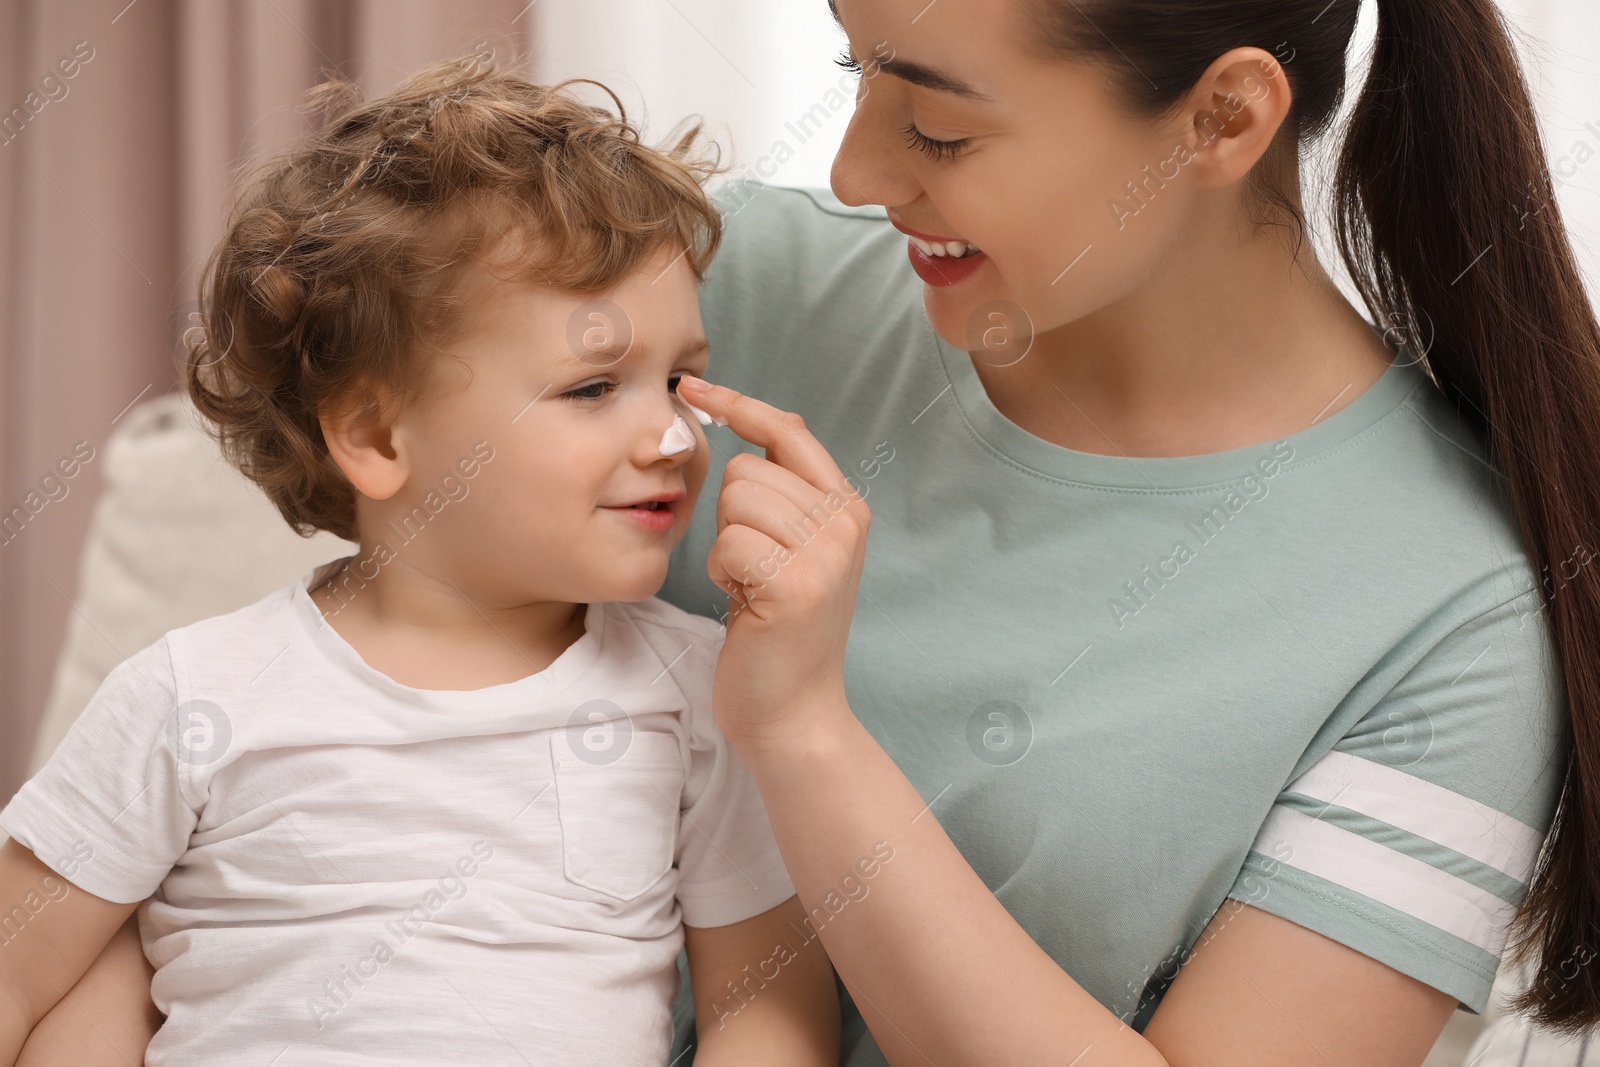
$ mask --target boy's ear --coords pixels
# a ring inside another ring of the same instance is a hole
[[[354,397],[340,405],[319,412],[319,421],[330,456],[359,494],[374,500],[388,499],[400,490],[409,478],[409,457],[393,427],[400,406],[377,390],[364,386]]]

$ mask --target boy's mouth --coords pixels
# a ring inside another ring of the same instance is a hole
[[[606,506],[615,509],[624,509],[633,508],[649,510],[660,510],[668,508],[672,504],[684,498],[685,493],[681,490],[667,493],[625,504]]]
[[[626,516],[635,526],[656,535],[663,535],[676,527],[678,518],[673,504],[685,497],[685,492],[678,491],[627,504],[612,506],[603,506],[601,510],[609,510]]]

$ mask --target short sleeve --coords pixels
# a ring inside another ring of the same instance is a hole
[[[746,765],[715,724],[711,700],[716,659],[725,639],[725,629],[703,618],[706,633],[715,632],[715,638],[695,642],[671,670],[689,704],[685,712],[691,755],[684,793],[678,843],[678,898],[685,925],[699,928],[722,926],[753,917],[785,901],[795,893],[774,838],[760,793]]]
[[[1565,693],[1547,622],[1532,588],[1446,632],[1342,738],[1281,790],[1228,896],[1305,926],[1449,994],[1475,1015],[1485,1011],[1513,916],[1523,899],[1562,787],[1568,751]]]
[[[179,723],[175,679],[166,638],[119,664],[106,678],[46,764],[23,786],[0,813],[0,827],[73,885],[105,900],[132,904],[151,895],[186,850],[198,817],[191,801],[193,768],[177,759],[179,729],[195,727]]]

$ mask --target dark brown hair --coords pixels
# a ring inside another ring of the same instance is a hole
[[[1339,251],[1369,310],[1416,349],[1426,336],[1425,368],[1484,442],[1513,509],[1536,573],[1545,575],[1596,533],[1600,512],[1600,335],[1559,210],[1528,89],[1508,30],[1493,0],[1378,0],[1378,28],[1372,66],[1338,159],[1333,189]],[[1280,148],[1296,160],[1298,146],[1330,128],[1344,94],[1347,52],[1359,16],[1358,0],[1028,0],[1031,22],[1053,54],[1100,62],[1136,112],[1158,116],[1177,106],[1215,59],[1237,46],[1257,46],[1277,56],[1290,83],[1292,102]],[[1511,961],[1518,967],[1537,957],[1536,978],[1508,1006],[1544,1028],[1573,1035],[1600,1023],[1600,989],[1587,940],[1600,930],[1600,572],[1584,566],[1558,592],[1542,580],[1540,596],[1561,665],[1569,716],[1569,762],[1554,820],[1509,937]],[[1306,220],[1281,193],[1267,192],[1266,201],[1288,209],[1298,235]]]
[[[536,86],[473,55],[425,68],[389,96],[366,102],[349,82],[331,81],[308,92],[306,107],[328,117],[318,132],[283,155],[260,164],[244,178],[227,229],[206,267],[199,294],[203,327],[185,354],[185,385],[231,461],[264,490],[290,524],[303,535],[321,529],[355,540],[355,492],[327,454],[319,414],[404,396],[436,361],[427,358],[458,324],[467,296],[455,284],[467,266],[518,234],[516,276],[557,290],[592,295],[613,288],[658,252],[682,247],[696,278],[701,280],[721,238],[721,219],[702,187],[717,165],[696,156],[701,127],[695,123],[666,150],[645,146],[614,93],[615,113],[583,103],[566,89],[581,78],[551,87]]]

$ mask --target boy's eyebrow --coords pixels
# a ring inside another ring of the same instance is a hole
[[[609,367],[629,355],[648,354],[648,346],[638,343],[633,343],[621,347],[614,345],[598,347],[580,355],[569,353],[562,358],[563,365],[575,369],[583,367]],[[709,339],[702,336],[686,342],[678,349],[677,358],[686,358],[710,351]]]

